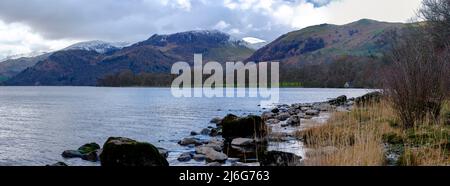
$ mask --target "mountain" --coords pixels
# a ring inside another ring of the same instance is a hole
[[[0,63],[5,61],[18,59],[23,58],[30,58],[46,54],[47,53],[49,52],[36,51],[34,52],[26,53],[11,55],[6,57],[2,59],[0,59]]]
[[[33,67],[35,65],[39,62],[45,60],[55,52],[40,53],[32,53],[20,55],[15,56],[10,59],[0,62],[0,82],[4,81],[18,74],[29,67]],[[89,41],[77,43],[63,49],[61,51],[79,50],[90,51],[94,51],[98,53],[106,53],[116,51],[128,45],[127,43],[122,42],[112,43],[101,41],[96,40],[94,41]]]
[[[16,59],[11,59],[1,62],[0,63],[0,82],[4,81],[18,74],[22,71],[28,68],[33,66],[40,61],[46,59],[49,55],[50,57],[51,53],[47,53],[34,57],[23,57]]]
[[[118,50],[125,47],[129,45],[128,43],[124,42],[114,42],[116,43],[102,41],[98,40],[93,40],[95,41],[89,41],[77,43],[68,47],[62,50],[78,50],[95,51],[98,53],[105,53],[113,51]]]
[[[97,50],[86,50],[86,47],[73,48],[69,50],[62,50],[54,53],[46,59],[23,71],[6,82],[7,85],[85,85],[90,86],[97,85],[97,81],[109,75],[117,74],[125,71],[130,71],[135,74],[144,73],[169,73],[173,63],[180,61],[184,61],[193,64],[193,53],[202,53],[205,61],[213,60],[221,62],[243,60],[249,57],[253,53],[252,49],[248,48],[239,41],[234,40],[227,34],[216,31],[191,31],[166,35],[154,35],[146,40],[121,49],[111,51],[105,53],[101,53]]]
[[[134,45],[135,47],[144,46],[152,46],[167,55],[178,59],[182,61],[192,62],[194,53],[202,53],[204,60],[209,61],[213,60],[219,62],[236,61],[243,60],[249,57],[255,51],[252,49],[247,47],[242,40],[237,40],[225,33],[214,30],[202,30],[198,31],[193,31],[177,33],[169,35],[154,35],[147,40]]]
[[[363,19],[352,23],[344,25],[339,25],[325,24],[308,27],[304,29],[288,33],[278,38],[269,44],[256,51],[247,61],[279,61],[285,64],[291,64],[295,65],[310,64],[330,63],[343,56],[370,57],[374,57],[381,56],[383,52],[387,50],[387,44],[383,36],[384,33],[403,27],[405,24],[397,23],[392,23],[380,22],[367,19]]]

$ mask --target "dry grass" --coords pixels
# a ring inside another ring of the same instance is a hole
[[[305,165],[326,166],[373,166],[386,165],[386,160],[385,156],[386,152],[385,143],[392,143],[403,150],[403,152],[398,165],[448,165],[449,161],[448,154],[450,130],[449,126],[444,126],[442,122],[438,125],[430,123],[419,128],[415,128],[410,130],[404,130],[399,126],[398,121],[390,104],[383,100],[382,102],[365,108],[357,108],[348,113],[334,113],[326,125],[316,127],[303,131],[297,132],[296,135],[304,139],[305,144],[308,148],[315,149],[308,153],[304,163]],[[449,111],[448,102],[444,109],[444,113]]]

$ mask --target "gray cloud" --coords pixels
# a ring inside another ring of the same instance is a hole
[[[274,0],[270,1],[256,0],[249,1],[237,0],[134,0],[47,0],[0,0],[0,21],[7,23],[21,23],[29,26],[35,32],[49,40],[67,39],[72,40],[89,40],[98,39],[112,41],[137,41],[145,39],[155,33],[164,34],[190,30],[216,28],[218,23],[222,22],[222,31],[227,32],[237,37],[244,37],[248,36],[257,37],[267,40],[272,40],[284,33],[309,25],[322,23],[336,15],[329,15],[334,9],[339,10],[349,6],[344,3],[335,2],[355,2],[351,0]],[[345,15],[334,22],[343,22],[340,20],[354,19],[359,16],[351,15],[352,11],[347,11],[342,14],[338,11],[337,15]],[[377,14],[382,14],[381,10],[375,9]],[[330,6],[329,8],[321,10],[324,6]],[[309,3],[313,6],[301,6]],[[363,10],[360,6],[355,10]],[[390,6],[388,3],[382,6]]]
[[[28,25],[35,31],[47,39],[79,39],[83,40],[96,39],[111,40],[115,41],[120,40],[136,41],[144,39],[155,33],[170,33],[198,29],[212,29],[221,20],[231,25],[224,31],[232,33],[237,36],[254,36],[270,40],[283,33],[292,29],[288,26],[273,24],[270,15],[265,15],[261,12],[257,12],[249,10],[233,10],[224,6],[224,1],[187,0],[188,6],[183,5],[183,1],[169,0],[158,1],[148,0],[129,0],[125,1],[103,0],[61,0],[55,1],[47,0],[1,0],[0,5],[0,20],[9,23],[19,22]],[[295,2],[280,1],[288,3],[299,3]]]

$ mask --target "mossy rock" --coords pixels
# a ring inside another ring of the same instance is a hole
[[[78,151],[82,154],[87,154],[95,151],[99,149],[100,149],[100,145],[99,145],[96,143],[90,143],[86,144],[82,146],[79,149],[78,147]]]
[[[156,147],[150,143],[140,142],[128,138],[116,137],[110,137],[105,143],[100,157],[102,166],[116,167],[119,166],[168,166],[169,164],[165,158],[161,155]]]
[[[233,115],[227,115],[229,116],[225,117],[222,123],[222,135],[224,138],[229,140],[235,138],[240,138],[238,137],[245,138],[262,138],[266,136],[267,134],[267,127],[263,121],[262,120],[260,116],[256,116],[252,115],[246,117],[240,118]]]
[[[386,133],[388,134],[383,134],[383,136],[382,137],[384,142],[387,143],[395,145],[399,144],[403,144],[404,142],[404,141],[403,137],[402,137],[395,133]]]
[[[375,91],[377,92],[372,92],[364,95],[355,99],[355,103],[360,106],[364,106],[380,102],[380,101],[382,97],[383,96],[381,92]]]
[[[224,117],[220,123],[219,122],[218,126],[222,127],[224,123],[228,123],[236,120],[240,118],[239,117],[235,115],[231,114],[228,114],[228,115]]]

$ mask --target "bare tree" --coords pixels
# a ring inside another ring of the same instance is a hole
[[[423,0],[421,9],[418,12],[418,17],[424,20],[427,24],[425,28],[429,36],[431,36],[436,47],[441,49],[449,46],[450,42],[450,0]]]
[[[428,116],[437,121],[439,117],[443,103],[449,94],[450,68],[449,63],[449,41],[450,0],[424,0],[423,5],[419,12],[419,16],[425,19],[425,23],[413,24],[409,27],[402,30],[400,35],[392,33],[390,37],[394,43],[390,54],[392,65],[385,72],[384,89],[394,106],[405,128],[409,128],[422,123],[424,118]]]

